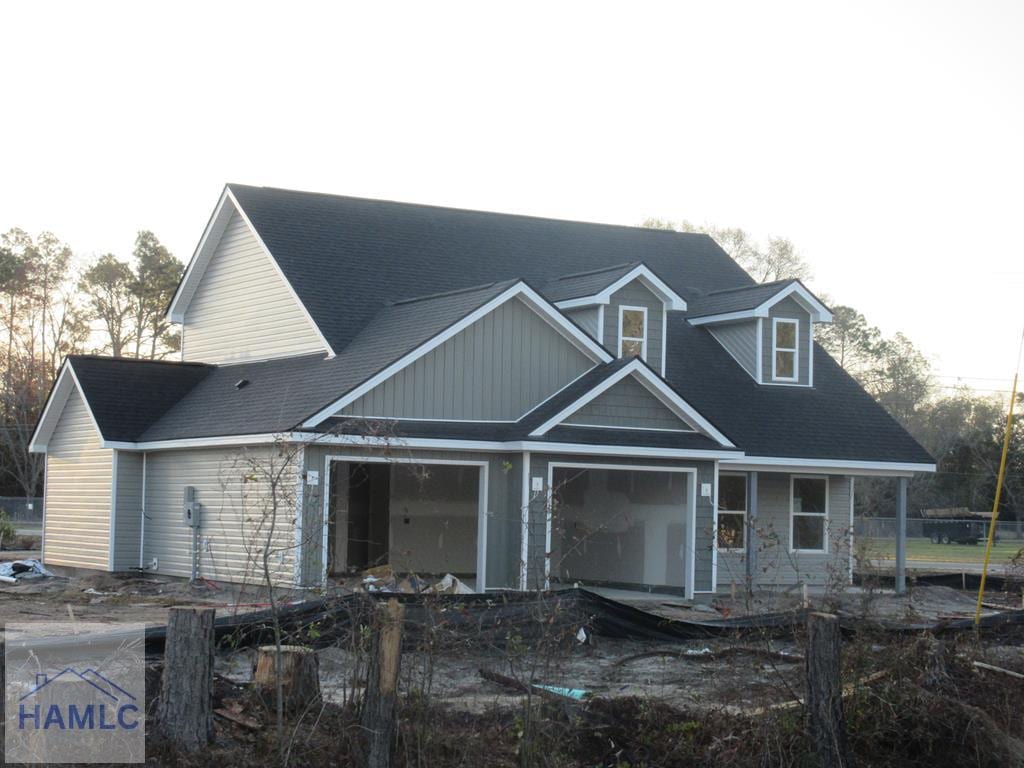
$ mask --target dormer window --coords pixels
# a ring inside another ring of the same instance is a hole
[[[773,379],[777,381],[797,381],[798,375],[799,323],[795,320],[773,318]]]
[[[639,357],[646,360],[647,350],[647,308],[627,306],[619,306],[619,333],[620,357]]]

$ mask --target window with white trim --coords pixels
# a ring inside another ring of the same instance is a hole
[[[643,307],[623,306],[619,306],[619,357],[639,357],[646,360],[647,350],[647,309]]]
[[[718,496],[718,521],[717,542],[719,550],[730,551],[744,551],[746,544],[747,506],[747,479],[745,474],[723,474],[719,475]]]
[[[798,346],[799,326],[798,321],[789,319],[773,318],[773,347],[772,351],[773,369],[773,379],[779,381],[798,381]]]
[[[792,552],[827,552],[828,478],[818,476],[792,476],[791,481],[790,548]]]

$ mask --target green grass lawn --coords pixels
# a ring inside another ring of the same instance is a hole
[[[976,545],[948,544],[934,544],[927,538],[909,538],[907,542],[907,560],[923,560],[937,562],[954,562],[983,563],[985,546],[983,541]],[[895,539],[860,539],[855,546],[870,558],[895,558]],[[994,564],[1007,564],[1024,546],[1024,541],[1013,539],[1005,539],[993,545],[991,561]]]

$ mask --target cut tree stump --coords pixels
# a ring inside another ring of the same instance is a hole
[[[366,691],[363,701],[362,724],[367,737],[366,764],[368,768],[388,768],[391,764],[392,751],[395,740],[395,709],[401,657],[402,626],[405,607],[392,597],[384,606],[378,607],[375,619],[370,656]]]
[[[157,726],[162,735],[179,749],[194,752],[206,746],[212,737],[212,694],[214,651],[214,631],[215,609],[209,608],[171,607],[169,612],[163,676],[157,710]]]
[[[295,713],[320,700],[320,692],[318,666],[318,657],[313,649],[301,646],[283,645],[281,649],[281,672],[283,705],[286,712]],[[253,686],[271,711],[276,709],[276,646],[271,645],[258,648],[253,675]]]
[[[807,680],[807,706],[811,736],[815,746],[821,768],[849,768],[852,764],[850,760],[843,717],[840,657],[841,638],[839,618],[835,615],[812,612],[807,617],[808,634],[806,658]]]

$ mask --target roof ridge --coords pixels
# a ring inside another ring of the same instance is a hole
[[[627,262],[607,267],[572,273],[556,277],[550,282],[555,282],[575,278],[608,272],[626,267],[634,267],[643,264],[642,260],[641,261]]]
[[[482,290],[506,283],[513,284],[521,280],[517,278],[503,281],[494,281],[487,283],[441,292],[408,298],[394,301],[389,304],[395,306],[419,302],[422,301],[446,297]]]
[[[747,286],[741,286],[708,292],[703,296],[712,296],[727,293],[766,287],[782,284],[784,283],[799,282],[797,278],[788,278],[762,283],[757,283]]]
[[[193,361],[167,360],[160,360],[96,354],[70,354],[66,357],[70,360],[82,359],[121,362],[126,362],[134,364],[155,364],[179,367],[183,366],[208,367],[212,368],[217,366],[213,364]]]
[[[377,203],[387,203],[412,208],[421,208],[491,216],[511,217],[542,221],[586,225],[681,236],[695,236],[713,239],[705,233],[685,232],[649,227],[572,219],[507,212],[412,202],[383,198],[377,198],[293,189],[282,187],[249,185],[229,181],[226,186],[288,193],[301,195]]]

